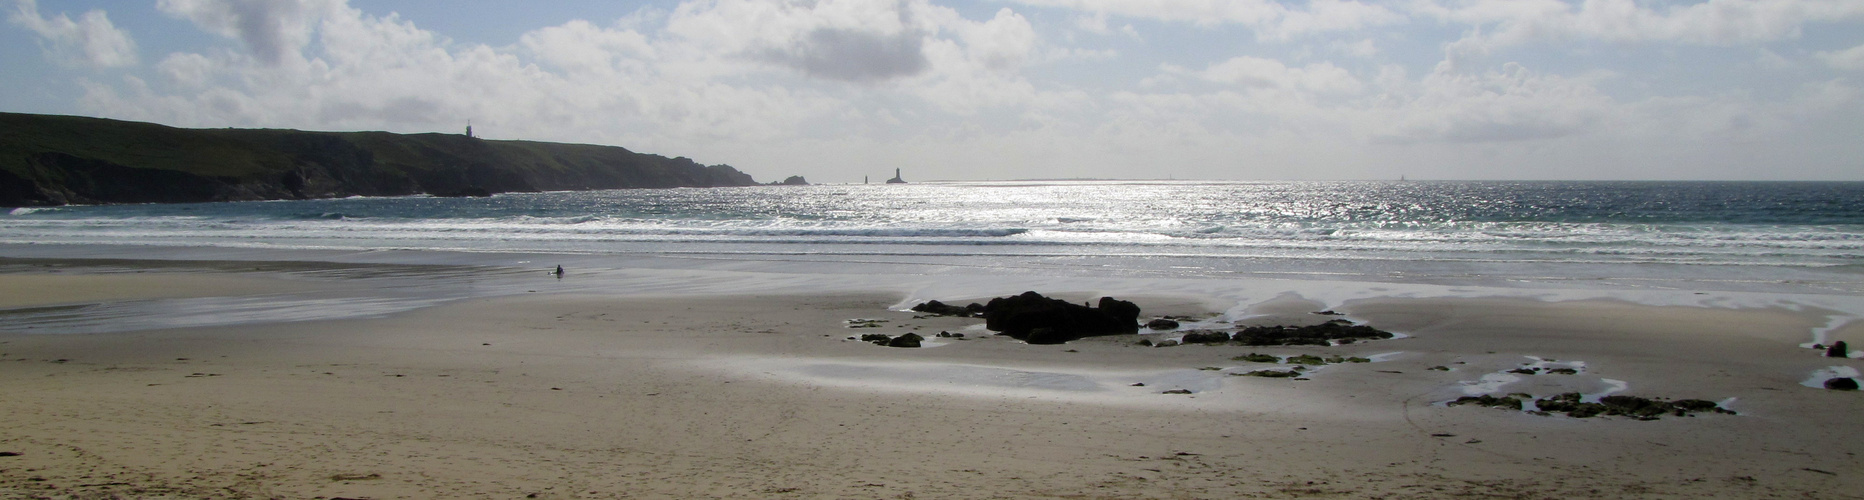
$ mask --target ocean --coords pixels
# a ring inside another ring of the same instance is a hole
[[[146,254],[184,248],[447,253],[449,263],[501,264],[512,254],[554,254],[586,264],[603,262],[599,257],[740,258],[794,262],[844,262],[959,265],[1013,273],[1209,277],[1237,276],[1494,285],[1525,281],[1639,287],[1845,293],[1864,291],[1864,182],[1152,182],[1072,181],[1064,182],[987,182],[511,193],[485,198],[393,197],[290,201],[20,208],[0,217],[0,245],[82,245]]]
[[[1213,182],[1029,181],[507,193],[487,198],[394,197],[288,201],[18,208],[0,216],[0,272],[41,272],[46,259],[133,259],[142,265],[90,260],[80,272],[148,271],[150,259],[182,270],[263,271],[294,279],[361,284],[361,288],[258,298],[205,298],[4,312],[0,326],[48,334],[382,315],[465,298],[540,292],[626,294],[833,293],[863,290],[905,294],[907,301],[991,296],[1029,290],[1201,296],[1236,301],[1239,316],[1252,304],[1289,292],[1329,304],[1376,296],[1519,296],[1561,300],[1595,298],[1722,307],[1812,307],[1838,311],[1833,328],[1864,309],[1864,182]],[[547,275],[558,264],[571,270],[566,280]]]

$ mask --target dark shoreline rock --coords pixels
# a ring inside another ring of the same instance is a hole
[[[1855,379],[1843,377],[1833,378],[1824,381],[1823,385],[1826,389],[1846,391],[1855,391],[1860,389],[1859,383]]]
[[[1034,344],[1058,344],[1090,336],[1129,334],[1137,333],[1140,308],[1134,303],[1107,297],[1100,298],[1097,308],[1046,297],[1032,290],[1016,296],[995,298],[983,306],[983,316],[986,320],[986,328]]]
[[[973,303],[963,307],[946,304],[936,300],[932,300],[914,306],[909,310],[944,316],[973,317],[982,317],[985,309],[984,305]]]
[[[1515,410],[1519,410],[1523,409],[1524,402],[1514,396],[1508,396],[1498,397],[1490,395],[1482,395],[1480,396],[1465,396],[1446,404],[1449,406],[1457,406],[1469,404],[1493,408],[1505,408]]]
[[[925,339],[921,336],[914,333],[907,333],[893,338],[884,345],[889,347],[904,348],[916,348],[921,347],[921,342]]]
[[[1845,341],[1837,341],[1826,350],[1825,357],[1842,358],[1848,358],[1848,347]]]
[[[1207,330],[1192,330],[1184,333],[1180,343],[1187,344],[1199,343],[1202,344],[1209,344],[1226,343],[1231,340],[1231,334],[1227,332]]]
[[[1367,326],[1354,324],[1346,320],[1333,320],[1319,325],[1303,326],[1260,326],[1244,328],[1233,335],[1233,340],[1247,346],[1300,345],[1328,346],[1336,342],[1344,344],[1359,340],[1388,339],[1395,337],[1393,333]]]
[[[1562,414],[1574,418],[1588,418],[1600,416],[1620,416],[1641,420],[1656,420],[1665,415],[1681,417],[1699,413],[1735,414],[1735,412],[1722,408],[1715,402],[1697,399],[1668,400],[1622,395],[1603,396],[1597,403],[1583,402],[1583,395],[1575,392],[1555,395],[1533,401],[1538,415]],[[1511,394],[1500,397],[1488,395],[1463,397],[1447,403],[1448,407],[1468,404],[1521,410],[1525,408],[1524,401],[1533,399],[1529,394]]]

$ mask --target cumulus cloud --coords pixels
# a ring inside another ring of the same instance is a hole
[[[1556,138],[1583,133],[1607,117],[1615,104],[1590,81],[1536,73],[1517,63],[1507,63],[1499,70],[1474,75],[1442,71],[1427,76],[1409,91],[1413,93],[1396,105],[1374,111],[1389,117],[1388,126],[1374,132],[1375,139],[1398,142],[1501,142]]]
[[[279,64],[283,59],[295,55],[311,38],[312,32],[324,17],[338,13],[345,5],[344,0],[157,0],[157,8],[163,12],[192,22],[209,32],[240,40],[255,58],[268,64]]]
[[[1299,68],[1292,68],[1277,60],[1247,56],[1242,56],[1212,64],[1202,71],[1192,71],[1169,65],[1163,67],[1166,73],[1193,76],[1206,81],[1252,88],[1289,89],[1311,92],[1332,93],[1354,93],[1362,89],[1361,82],[1347,71],[1328,62],[1313,63]]]
[[[253,126],[409,132],[458,129],[469,118],[481,136],[598,143],[736,164],[763,177],[797,174],[858,181],[865,165],[938,167],[945,177],[1131,176],[1134,165],[1183,165],[1180,176],[1245,177],[1239,169],[1256,164],[1312,167],[1333,178],[1397,161],[1392,151],[1417,153],[1417,163],[1437,165],[1466,152],[1650,150],[1664,144],[1686,157],[1703,144],[1794,144],[1814,122],[1827,137],[1860,134],[1861,93],[1842,78],[1810,86],[1790,99],[1747,88],[1652,92],[1643,72],[1627,78],[1559,63],[1559,54],[1535,53],[1527,64],[1470,60],[1466,54],[1519,55],[1499,48],[1578,38],[1613,39],[1610,18],[1687,17],[1695,6],[1771,8],[1789,0],[1719,0],[1679,6],[1611,0],[1348,2],[1025,0],[1079,10],[1058,15],[1031,15],[1024,6],[963,13],[927,0],[689,0],[667,10],[644,10],[618,20],[574,20],[525,32],[505,46],[457,42],[391,13],[366,13],[340,0],[159,0],[162,11],[220,39],[168,55],[145,71],[113,81],[82,81],[84,112],[187,126]],[[1071,41],[1083,32],[1120,36],[1137,19],[1233,28],[1209,31],[1276,43],[1224,40],[1164,55],[1149,48],[1115,51]],[[1654,30],[1634,39],[1693,43],[1797,36],[1793,27],[1845,15],[1839,3],[1803,1],[1794,21],[1732,21],[1717,39]],[[1786,54],[1843,69],[1864,66],[1862,47],[1824,52],[1782,50]],[[1534,15],[1589,17],[1597,27],[1539,27]],[[1372,28],[1440,22],[1423,30],[1377,31]],[[1414,56],[1438,50],[1447,61],[1434,66]],[[1262,170],[1254,176],[1288,176],[1287,170]]]
[[[1066,8],[1086,12],[1095,17],[1114,15],[1125,17],[1187,23],[1209,28],[1230,23],[1252,27],[1261,39],[1282,40],[1320,33],[1357,30],[1363,28],[1404,22],[1404,16],[1381,5],[1354,1],[1332,0],[1310,0],[1304,9],[1290,8],[1282,2],[1263,0],[1208,1],[1197,0],[1014,0],[1027,5]]]
[[[852,82],[876,82],[918,75],[928,67],[923,45],[936,27],[919,17],[926,4],[904,0],[885,2],[850,0],[801,1],[716,0],[681,4],[671,15],[666,30],[713,52],[790,68],[811,76]]]
[[[1713,46],[1725,46],[1798,38],[1806,24],[1864,19],[1864,3],[1840,0],[1715,0],[1679,5],[1655,4],[1633,0],[1588,0],[1576,4],[1558,0],[1430,0],[1411,4],[1412,14],[1479,28],[1454,46],[1462,55],[1477,55],[1499,48],[1537,42],[1581,39],[1617,42],[1658,42]]]
[[[331,129],[448,130],[470,118],[489,137],[503,130],[522,130],[526,138],[630,145],[636,147],[694,150],[719,144],[792,140],[810,133],[865,133],[858,121],[873,115],[837,85],[891,83],[884,97],[904,116],[920,105],[967,114],[1030,100],[1031,88],[1016,72],[1039,54],[1041,45],[1028,21],[1007,8],[979,21],[923,1],[778,3],[742,1],[690,2],[667,14],[660,30],[638,14],[605,26],[582,20],[532,30],[508,47],[456,44],[395,15],[370,16],[341,2],[259,5],[230,0],[163,0],[163,10],[234,41],[242,51],[214,50],[171,54],[157,65],[154,84],[138,79],[85,85],[84,107],[100,114],[184,125],[289,126]]]
[[[1815,55],[1829,66],[1836,69],[1854,71],[1864,71],[1864,44],[1844,50],[1820,52]]]
[[[522,35],[518,44],[539,60],[571,74],[592,73],[609,74],[618,71],[646,71],[648,66],[657,56],[657,52],[645,35],[632,29],[604,29],[584,20],[573,20],[561,25],[542,28]]]
[[[42,17],[37,9],[36,0],[16,0],[14,10],[8,16],[8,22],[33,32],[41,38],[41,44],[47,58],[61,64],[99,68],[127,66],[137,63],[136,46],[127,33],[115,27],[104,10],[89,10],[75,21],[61,13],[54,17]]]

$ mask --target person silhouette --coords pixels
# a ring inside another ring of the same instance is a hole
[[[556,278],[561,279],[565,273],[564,268],[559,264],[554,271]]]

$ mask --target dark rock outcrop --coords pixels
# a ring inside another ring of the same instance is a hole
[[[932,300],[913,306],[912,311],[945,316],[977,317],[982,316],[985,306],[981,304],[973,303],[963,307],[946,304],[936,300]]]
[[[1334,320],[1318,325],[1296,327],[1292,326],[1261,326],[1244,328],[1233,335],[1233,340],[1249,346],[1292,345],[1330,345],[1334,342],[1347,343],[1364,339],[1386,339],[1393,338],[1394,334],[1364,325],[1357,325],[1345,320]]]
[[[1851,391],[1858,390],[1860,386],[1855,379],[1842,377],[1840,378],[1832,378],[1825,381],[1822,385],[1827,389],[1836,390]]]
[[[1181,342],[1187,344],[1199,343],[1204,344],[1227,343],[1232,339],[1230,333],[1221,331],[1201,330],[1192,330],[1184,333]]]
[[[983,306],[987,329],[1035,344],[1056,344],[1090,336],[1137,333],[1139,308],[1135,303],[1102,297],[1097,308],[1046,297],[1031,291],[1020,295],[993,299]]]
[[[1848,358],[1848,347],[1845,341],[1837,341],[1826,350],[1825,357],[1842,358]]]
[[[1603,396],[1598,403],[1583,402],[1581,393],[1564,393],[1534,401],[1542,414],[1561,413],[1573,418],[1588,418],[1598,416],[1621,416],[1642,420],[1655,420],[1665,415],[1680,416],[1704,412],[1731,414],[1736,413],[1720,407],[1714,402],[1696,399],[1687,399],[1672,401],[1624,395]]]
[[[921,336],[914,333],[907,333],[893,338],[884,345],[889,347],[910,348],[916,348],[921,347],[921,342],[925,339]]]
[[[1179,322],[1168,318],[1159,318],[1151,321],[1146,324],[1146,328],[1153,330],[1164,331],[1175,330],[1181,326]]]
[[[1523,408],[1524,402],[1512,396],[1504,396],[1500,397],[1489,395],[1483,395],[1479,396],[1465,396],[1446,404],[1449,406],[1456,406],[1470,404],[1486,407],[1519,410]]]
[[[805,186],[809,184],[803,176],[790,176],[779,182],[772,183],[774,185],[797,186]]]

